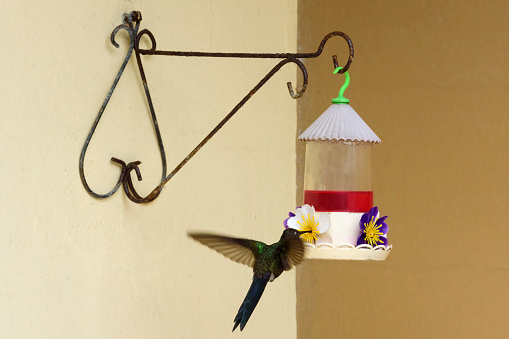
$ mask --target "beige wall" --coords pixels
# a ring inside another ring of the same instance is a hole
[[[78,158],[87,133],[126,52],[127,38],[125,32],[118,33],[119,51],[110,44],[109,36],[125,11],[140,10],[143,15],[142,27],[152,30],[161,49],[210,51],[275,52],[296,50],[296,1],[242,1],[86,1],[6,2],[1,12],[3,32],[0,54],[0,90],[2,101],[0,132],[1,184],[0,195],[0,338],[229,338],[234,318],[251,282],[251,271],[187,239],[188,229],[208,230],[273,242],[279,238],[286,211],[294,209],[296,102],[287,94],[286,81],[295,81],[296,67],[286,65],[167,186],[159,198],[149,205],[135,205],[121,192],[106,200],[95,200],[85,192],[78,175]],[[277,62],[268,60],[251,61],[145,57],[144,62],[165,145],[171,170]],[[118,178],[119,168],[108,161],[112,155],[128,161],[140,160],[144,182],[134,184],[144,196],[157,184],[161,170],[155,139],[133,55],[91,144],[85,162],[87,179],[94,190],[105,193]],[[246,338],[294,338],[296,334],[295,311],[295,276],[292,271],[270,284],[242,336]]]
[[[508,99],[509,52],[508,25],[509,2],[503,1],[383,1],[303,1],[299,1],[299,50],[314,50],[322,36],[333,30],[342,30],[353,38],[356,55],[351,70],[352,82],[345,95],[356,110],[380,137],[383,143],[374,149],[374,199],[383,214],[389,215],[389,238],[394,248],[387,261],[378,263],[358,262],[308,261],[297,270],[298,338],[507,338],[509,333],[508,246],[507,208],[509,204]],[[346,45],[338,39],[337,45],[330,44],[326,57],[307,67],[312,79],[325,87],[311,85],[300,103],[300,131],[326,109],[343,79],[331,75],[330,55],[337,53],[344,64]]]

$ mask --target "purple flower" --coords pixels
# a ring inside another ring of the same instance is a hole
[[[284,221],[284,225],[285,229],[289,227],[288,224],[288,220],[293,217],[295,217],[295,214],[291,212],[289,212],[289,218],[285,219]]]
[[[374,247],[378,245],[388,246],[388,241],[386,236],[389,229],[387,223],[385,223],[386,216],[379,218],[379,214],[378,207],[375,206],[368,212],[362,215],[359,224],[360,230],[361,228],[361,233],[357,241],[357,246],[363,244],[368,244]]]
[[[289,212],[289,218],[285,219],[284,221],[284,225],[285,229],[289,227],[288,222],[289,219],[296,216],[295,215],[295,214],[291,212]],[[299,206],[295,209],[301,208],[301,206]]]

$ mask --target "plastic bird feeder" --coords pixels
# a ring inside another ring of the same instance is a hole
[[[328,212],[331,218],[331,226],[328,232],[330,239],[321,240],[322,244],[326,243],[330,248],[343,247],[354,248],[361,231],[359,227],[359,222],[362,215],[370,210],[373,206],[372,171],[372,152],[373,144],[382,142],[378,137],[362,119],[349,104],[349,100],[343,96],[344,92],[349,85],[350,79],[349,72],[345,72],[345,82],[341,89],[337,98],[332,99],[332,105],[307,129],[300,135],[298,139],[306,142],[306,152],[304,182],[304,204],[314,205],[316,212]],[[333,73],[337,73],[342,68],[338,66]],[[315,245],[320,247],[320,240]]]

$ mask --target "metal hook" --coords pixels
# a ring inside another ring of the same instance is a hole
[[[306,69],[302,62],[298,61],[300,60],[295,59],[295,61],[294,61],[299,67],[302,72],[303,76],[303,83],[302,87],[298,91],[296,95],[294,92],[293,87],[291,82],[287,82],[287,86],[290,94],[293,99],[297,99],[301,97],[304,93],[307,87],[308,83],[308,74]]]
[[[320,56],[326,43],[329,39],[335,36],[340,36],[347,42],[349,49],[349,57],[347,62],[340,71],[339,74],[341,74],[347,71],[353,61],[354,55],[354,51],[353,44],[350,38],[344,33],[339,31],[335,31],[326,35],[322,40],[317,51],[318,52],[313,53],[305,54],[307,58],[308,57],[312,58]],[[337,68],[338,66],[337,56],[333,55],[334,68]]]

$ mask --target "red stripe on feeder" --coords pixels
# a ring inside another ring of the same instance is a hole
[[[304,204],[308,204],[314,206],[316,211],[323,212],[339,212],[362,213],[368,212],[373,206],[373,191],[328,191],[306,190],[304,192]]]

